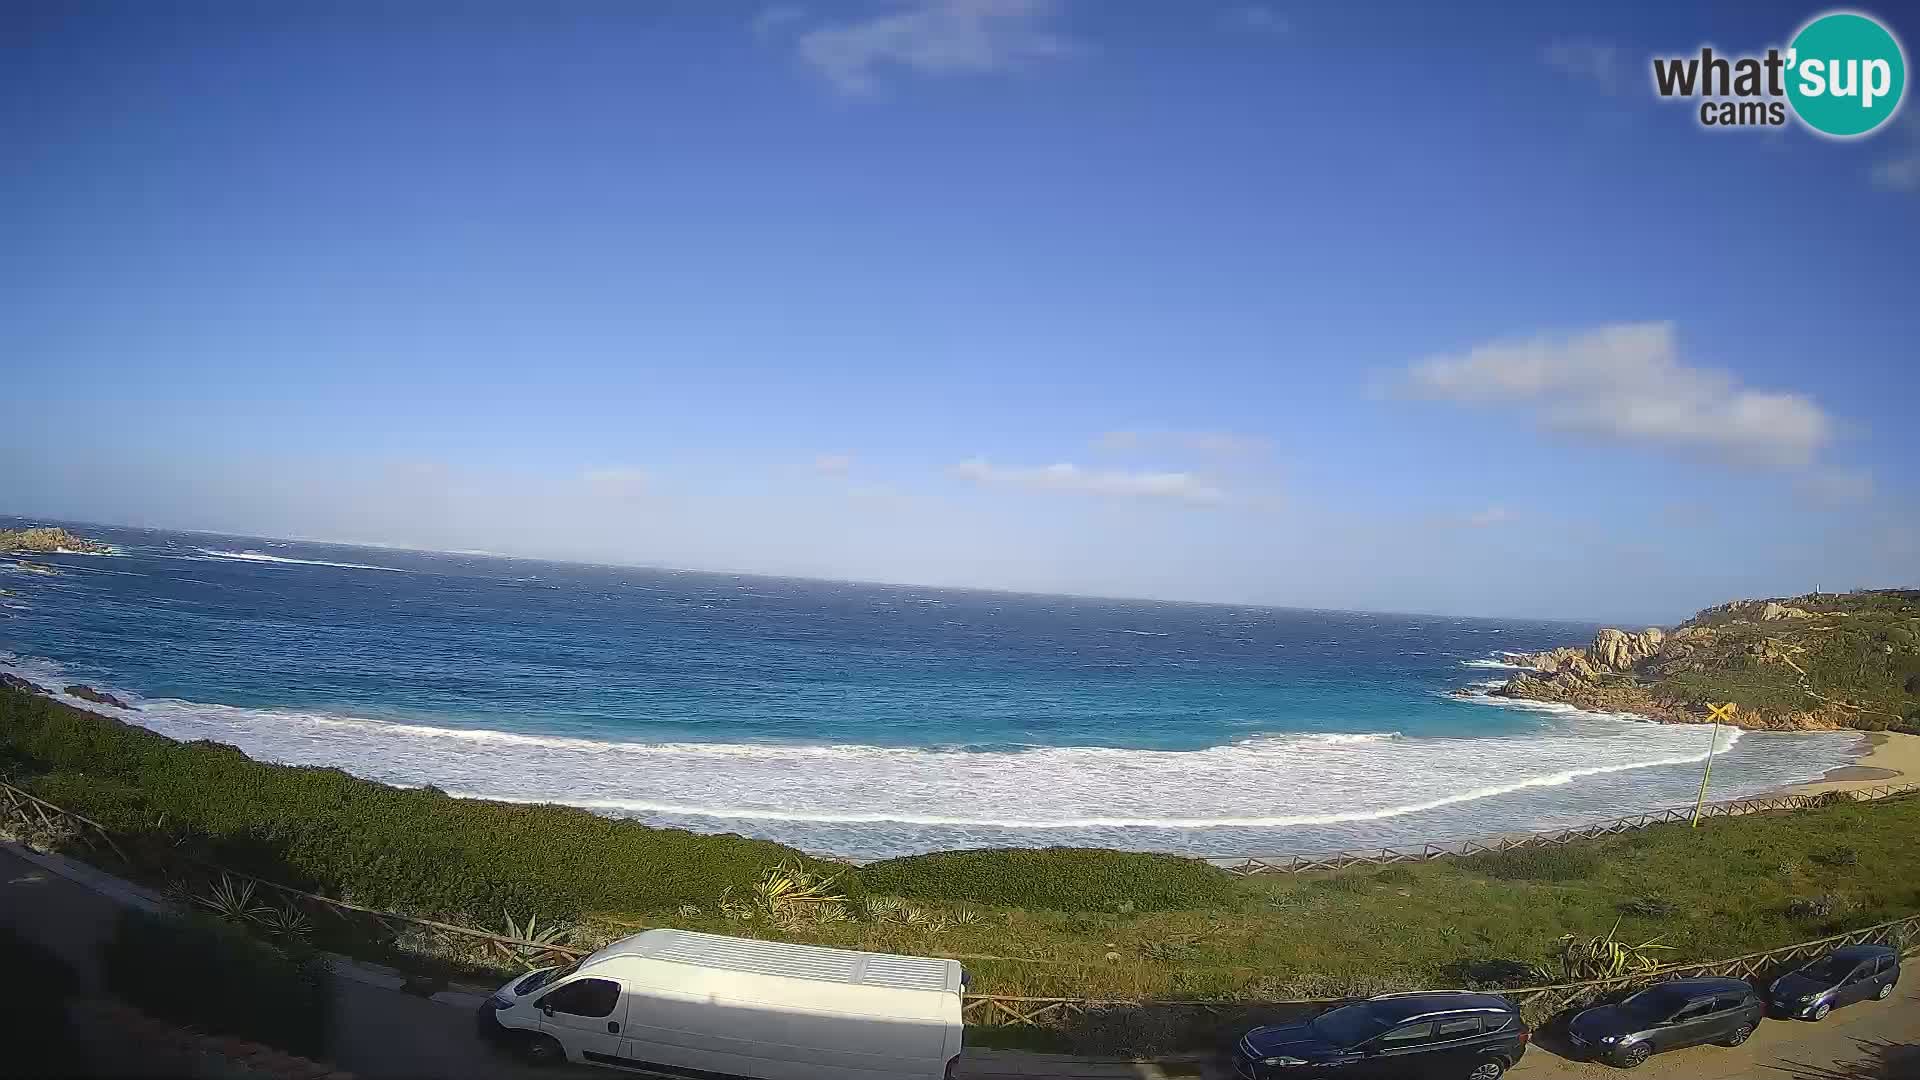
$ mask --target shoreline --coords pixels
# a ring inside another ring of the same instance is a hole
[[[1860,754],[1854,764],[1829,770],[1819,778],[1765,792],[1755,797],[1770,797],[1784,795],[1807,795],[1920,782],[1920,735],[1891,732],[1865,732]]]

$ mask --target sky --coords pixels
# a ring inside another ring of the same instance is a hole
[[[1486,5],[932,0],[775,4],[559,1],[547,4],[15,4],[0,32],[0,514],[361,543],[851,579],[1293,606],[1662,622],[1733,597],[1920,582],[1919,394],[1920,110],[1846,143],[1788,129],[1713,131],[1651,91],[1649,57],[1782,46],[1820,5]],[[1877,13],[1914,50],[1920,19],[1886,4]]]

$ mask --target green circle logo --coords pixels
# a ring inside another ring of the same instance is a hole
[[[1897,39],[1873,18],[1850,12],[1837,12],[1818,17],[1801,29],[1789,46],[1787,62],[1787,95],[1798,117],[1810,127],[1831,137],[1850,138],[1868,133],[1887,121],[1898,109],[1905,89],[1905,56]]]

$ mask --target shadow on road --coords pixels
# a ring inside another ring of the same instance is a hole
[[[1855,1056],[1829,1065],[1806,1064],[1788,1061],[1760,1066],[1769,1073],[1796,1080],[1912,1080],[1920,1076],[1920,1044],[1899,1044],[1884,1040],[1858,1039],[1855,1043]]]

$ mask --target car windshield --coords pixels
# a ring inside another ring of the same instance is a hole
[[[1853,969],[1854,964],[1850,962],[1843,962],[1833,957],[1827,957],[1804,968],[1799,972],[1801,976],[1822,984],[1836,983]]]
[[[516,995],[525,995],[575,972],[580,967],[580,961],[576,961],[563,967],[547,969],[533,973],[514,986],[513,991]]]
[[[1311,1026],[1320,1037],[1338,1046],[1349,1047],[1365,1040],[1385,1030],[1388,1024],[1375,1015],[1363,1004],[1355,1004],[1334,1009],[1317,1017],[1312,1021]]]
[[[1620,1009],[1638,1019],[1647,1020],[1662,1020],[1668,1018],[1687,1000],[1662,988],[1653,988],[1632,995],[1620,1004]]]

